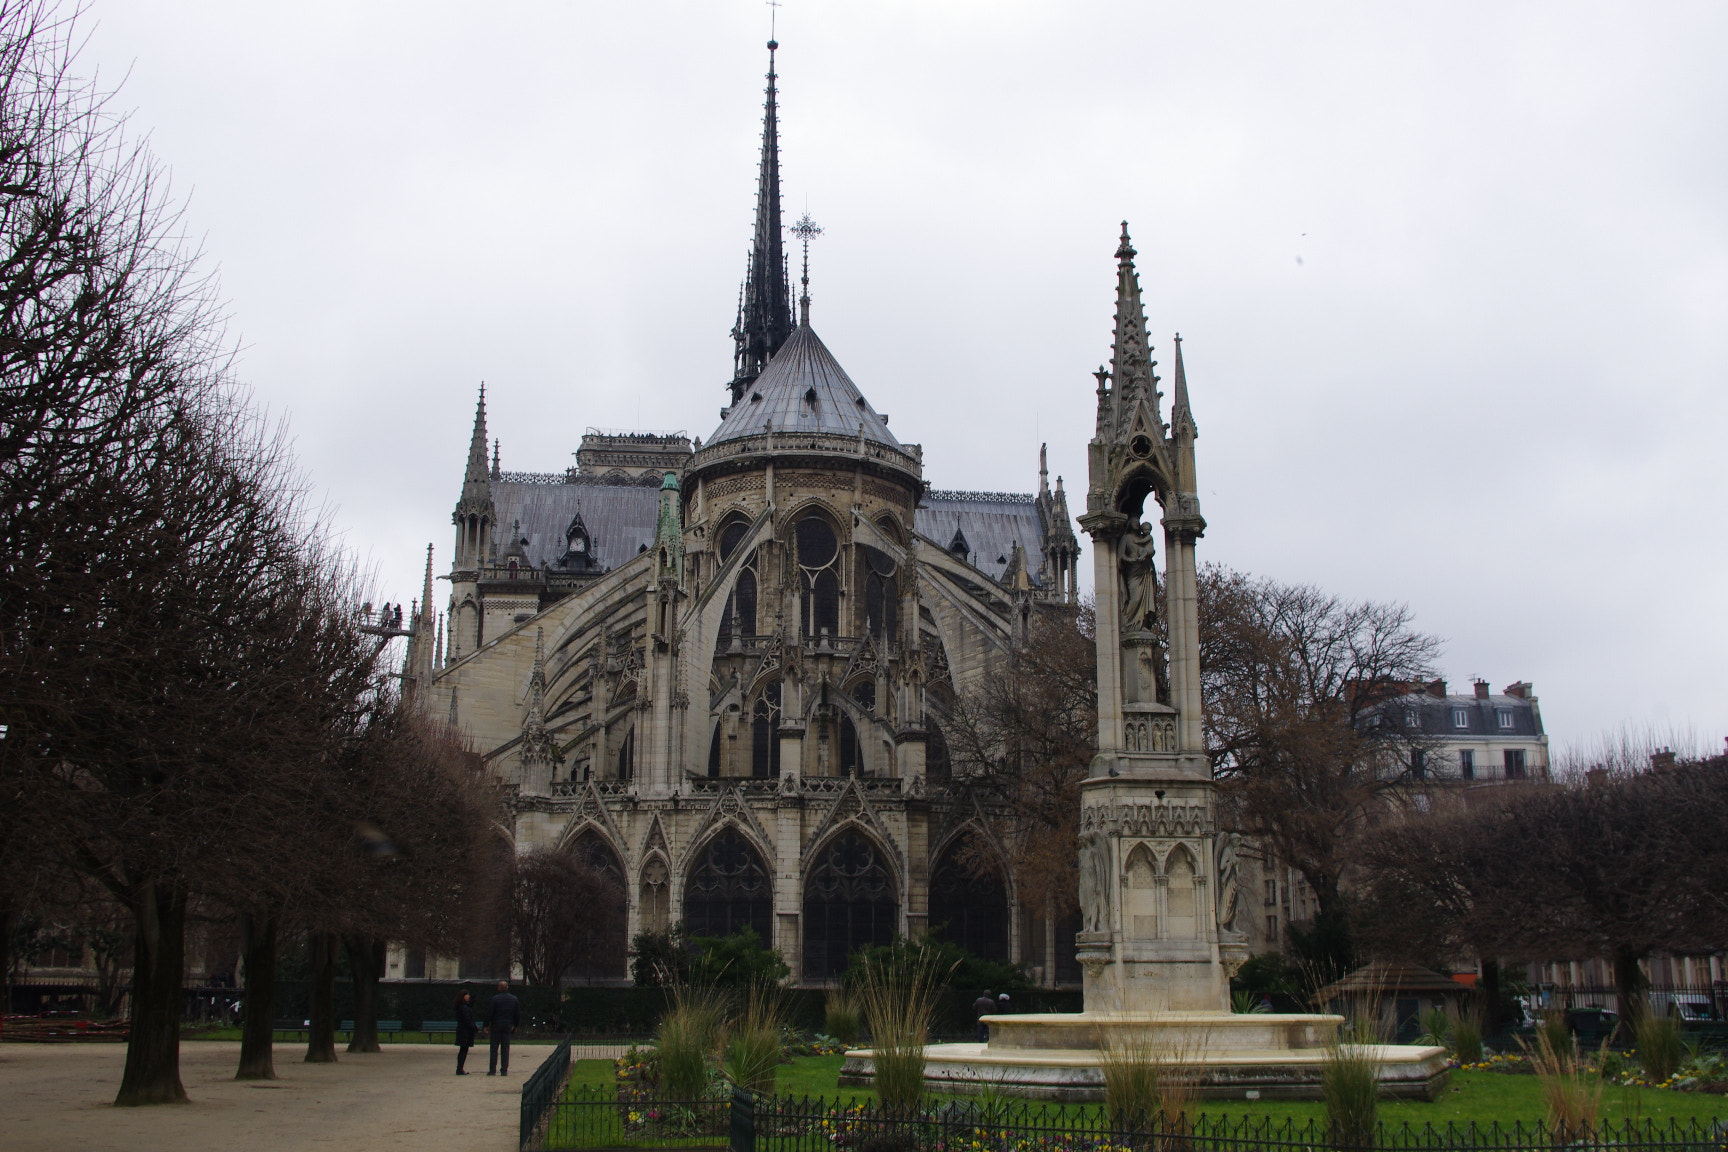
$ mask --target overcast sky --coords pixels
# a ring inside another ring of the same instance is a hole
[[[1420,626],[1444,638],[1448,679],[1532,680],[1559,746],[1620,725],[1689,726],[1717,749],[1728,726],[1724,420],[1728,410],[1728,7],[1719,3],[1221,4],[789,0],[779,10],[784,191],[791,218],[807,207],[827,230],[813,252],[814,327],[903,441],[921,442],[934,486],[1031,491],[1039,441],[1081,495],[1096,366],[1109,355],[1117,221],[1131,221],[1158,358],[1181,331],[1198,426],[1206,559],[1355,597],[1408,602]],[[389,600],[416,596],[426,542],[446,565],[476,390],[484,379],[506,469],[562,470],[587,426],[713,431],[731,368],[730,327],[751,226],[768,12],[761,0],[610,3],[92,0],[89,52],[190,199],[189,221],[220,273],[247,381],[293,428],[300,459]]]

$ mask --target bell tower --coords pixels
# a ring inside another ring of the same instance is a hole
[[[1235,856],[1216,836],[1210,764],[1204,749],[1200,709],[1195,545],[1205,528],[1196,492],[1193,421],[1178,336],[1171,423],[1162,420],[1159,379],[1147,334],[1132,244],[1124,223],[1119,245],[1114,345],[1110,367],[1098,369],[1096,430],[1089,446],[1088,507],[1079,524],[1093,539],[1099,708],[1098,751],[1082,796],[1080,883],[1083,924],[1076,943],[1085,974],[1087,1013],[1228,1010],[1228,974],[1247,954],[1235,924]]]

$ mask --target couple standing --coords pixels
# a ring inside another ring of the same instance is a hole
[[[508,981],[500,981],[490,1004],[485,1022],[477,1025],[470,992],[464,988],[455,1002],[456,1024],[456,1041],[458,1048],[457,1075],[467,1075],[464,1065],[478,1028],[486,1028],[490,1037],[490,1058],[488,1075],[507,1075],[510,1057],[510,1037],[520,1024],[520,1002],[510,991]]]

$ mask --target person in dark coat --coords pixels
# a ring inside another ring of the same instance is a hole
[[[472,993],[465,987],[457,997],[454,1006],[456,1025],[456,1043],[458,1047],[456,1075],[466,1075],[465,1062],[478,1030],[472,1004]]]
[[[497,992],[489,1006],[486,1024],[490,1038],[490,1058],[488,1075],[507,1075],[510,1056],[510,1039],[520,1022],[520,1005],[518,999],[510,993],[508,981],[499,981]]]
[[[972,1007],[978,1019],[978,1039],[980,1043],[987,1043],[989,1038],[988,1026],[982,1018],[996,1012],[996,1004],[987,990],[982,992],[978,999],[974,1001]]]

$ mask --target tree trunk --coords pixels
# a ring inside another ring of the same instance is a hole
[[[1617,1042],[1630,1045],[1633,1041],[1633,1030],[1648,1011],[1647,996],[1648,982],[1639,963],[1642,955],[1628,946],[1615,947],[1613,955],[1613,968],[1620,1020],[1617,1030]]]
[[[1498,959],[1483,957],[1481,961],[1480,1000],[1482,1015],[1482,1033],[1484,1038],[1493,1037],[1498,1033],[1503,1022],[1502,1007],[1502,974]]]
[[[386,941],[364,937],[349,936],[345,941],[354,987],[354,1029],[347,1051],[351,1053],[380,1053],[377,1029],[378,989],[386,958]]]
[[[135,923],[130,1035],[121,1085],[114,1104],[121,1106],[185,1102],[187,1098],[179,1076],[178,1063],[179,1027],[183,1008],[185,893],[172,887],[149,883],[141,885],[130,904]]]
[[[276,1006],[276,983],[277,943],[280,911],[274,907],[258,913],[246,912],[240,918],[244,972],[241,1050],[236,1080],[271,1080],[277,1078],[273,1066],[273,1031]]]
[[[311,965],[309,1042],[304,1062],[327,1063],[338,1062],[335,1050],[335,981],[337,962],[338,936],[332,932],[309,932],[309,950]]]

